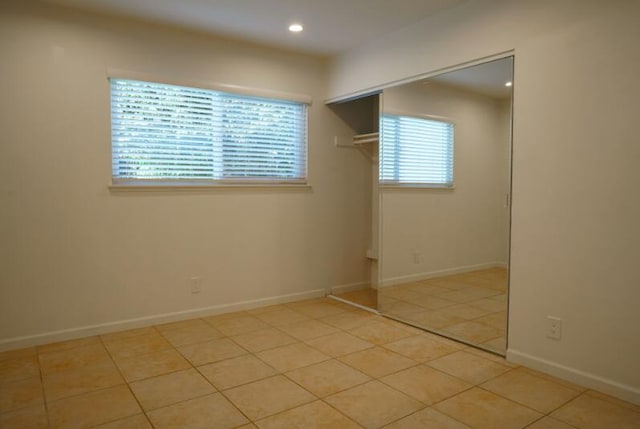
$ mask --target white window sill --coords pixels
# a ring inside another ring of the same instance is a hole
[[[283,191],[310,191],[313,187],[307,183],[221,183],[217,184],[201,183],[182,183],[160,182],[145,183],[137,182],[123,182],[110,184],[108,187],[111,192],[195,192],[202,191],[206,192],[210,191],[245,190],[260,190]]]
[[[450,191],[455,189],[455,185],[449,186],[426,185],[416,184],[381,184],[380,189],[384,191],[405,190],[423,190],[446,191]]]

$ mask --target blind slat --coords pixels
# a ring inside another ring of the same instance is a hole
[[[121,79],[111,79],[112,155],[112,172],[114,179],[192,179],[227,180],[248,178],[281,181],[298,181],[306,178],[307,111],[304,103],[261,98],[193,88]]]
[[[454,126],[450,123],[407,116],[389,115],[382,115],[382,125],[380,175],[381,182],[388,184],[407,184],[427,186],[451,186],[453,182],[453,166]]]

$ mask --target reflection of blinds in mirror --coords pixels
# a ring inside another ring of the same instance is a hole
[[[397,185],[412,185],[428,187],[453,187],[453,160],[454,138],[454,125],[451,123],[416,117],[384,114],[382,118],[382,161],[380,165],[380,181],[384,184]]]

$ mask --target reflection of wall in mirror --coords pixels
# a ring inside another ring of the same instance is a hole
[[[454,173],[455,189],[383,189],[382,264],[383,283],[388,285],[495,266],[506,266],[508,258],[509,209],[505,198],[509,190],[510,100],[494,98],[433,83],[416,83],[384,90],[384,112],[421,116],[425,115],[445,118],[455,124]]]

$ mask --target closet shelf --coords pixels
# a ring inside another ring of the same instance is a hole
[[[376,133],[361,134],[353,136],[352,144],[356,145],[371,143],[377,143],[379,140],[379,132],[374,132]]]

